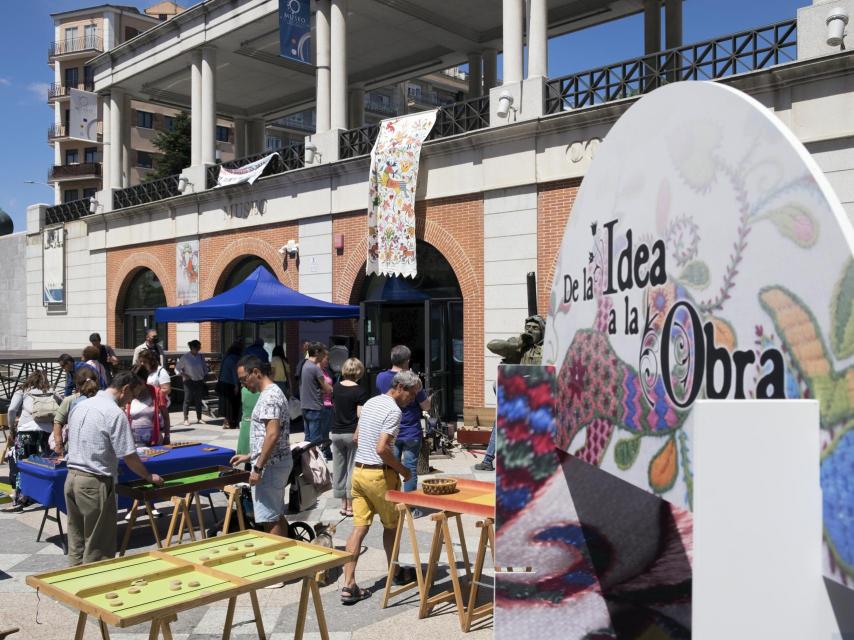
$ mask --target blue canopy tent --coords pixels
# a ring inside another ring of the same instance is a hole
[[[282,284],[263,266],[259,266],[241,283],[231,289],[209,299],[184,306],[157,308],[155,314],[156,322],[246,321],[253,322],[263,322],[281,320],[317,320],[359,317],[359,306],[334,304],[316,299],[293,290]]]

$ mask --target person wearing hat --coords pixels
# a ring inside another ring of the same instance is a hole
[[[180,374],[182,378],[184,391],[183,405],[184,425],[189,425],[189,409],[191,405],[195,406],[197,417],[197,424],[202,422],[203,401],[207,394],[206,379],[209,369],[204,357],[200,353],[201,343],[195,339],[188,342],[189,352],[181,356],[176,364],[176,372]]]

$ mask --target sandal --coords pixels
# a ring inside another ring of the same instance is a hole
[[[346,518],[347,517],[353,517],[354,513],[352,510],[353,509],[347,509],[344,514]]]
[[[370,591],[361,588],[354,584],[351,588],[346,586],[341,589],[341,602],[345,605],[351,605],[368,598],[372,595]]]

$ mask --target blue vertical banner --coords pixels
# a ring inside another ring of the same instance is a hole
[[[308,64],[312,64],[311,53],[311,35],[310,0],[279,0],[280,55],[291,60]]]

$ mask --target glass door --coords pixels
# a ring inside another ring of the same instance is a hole
[[[166,350],[167,334],[167,323],[155,323],[154,316],[154,309],[134,309],[132,310],[126,310],[124,314],[124,344],[125,348],[134,348],[145,342],[146,334],[149,328],[156,328],[160,341],[161,346]]]
[[[376,376],[383,369],[382,365],[381,350],[382,343],[381,338],[382,302],[361,302],[360,307],[360,357],[365,367],[365,375],[362,383],[372,394],[374,393]]]

